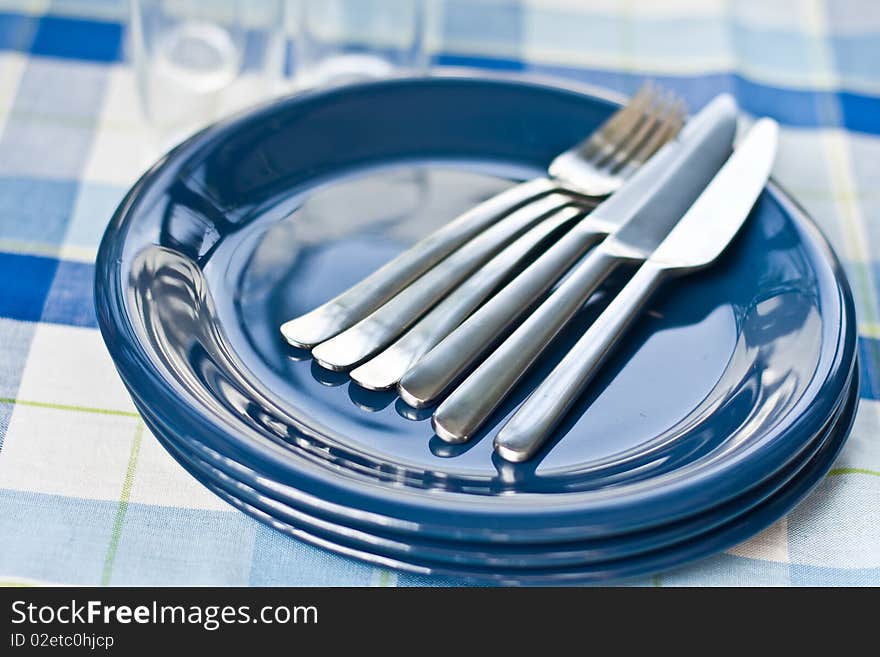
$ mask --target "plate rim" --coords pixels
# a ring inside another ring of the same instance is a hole
[[[332,539],[322,538],[287,524],[297,531],[295,535],[275,523],[286,524],[262,512],[266,519],[244,508],[231,499],[232,495],[217,493],[211,485],[203,484],[213,493],[241,512],[278,531],[309,544],[375,567],[388,567],[406,573],[459,579],[474,584],[505,585],[537,585],[582,584],[593,582],[611,583],[628,580],[684,566],[723,551],[762,531],[792,510],[818,486],[839,455],[851,431],[858,407],[860,375],[856,363],[843,405],[851,404],[846,417],[842,414],[822,439],[816,454],[806,460],[792,479],[752,509],[705,533],[653,550],[606,562],[584,563],[589,571],[561,568],[548,568],[549,577],[533,574],[543,568],[532,569],[527,576],[508,570],[474,572],[456,571],[454,565],[434,567],[376,553],[335,543]],[[666,561],[650,566],[643,560],[656,558],[656,552],[667,553]],[[196,480],[202,480],[186,466],[181,464]],[[831,444],[830,452],[822,451]]]
[[[534,554],[564,548],[573,555],[577,553],[584,555],[576,561],[574,555],[565,563],[518,566],[508,564],[501,566],[506,568],[563,567],[584,563],[627,559],[692,540],[696,540],[750,512],[791,484],[822,448],[824,440],[843,425],[851,423],[855,410],[847,407],[858,380],[858,371],[854,369],[847,387],[848,395],[829,422],[808,444],[807,454],[800,454],[796,461],[763,482],[770,487],[756,494],[756,490],[749,491],[738,497],[670,524],[685,522],[697,523],[712,513],[711,527],[688,529],[685,534],[677,533],[650,547],[631,547],[621,554],[618,549],[587,545],[594,539],[588,538],[558,542],[541,541],[541,535],[535,535],[536,541],[528,543],[479,543],[445,539],[443,547],[451,552],[457,547],[466,544],[469,549],[481,548],[490,559],[492,551],[502,546],[521,546],[532,547]],[[276,504],[292,509],[305,517],[304,523],[327,524],[333,528],[305,529],[329,535],[337,534],[343,542],[364,543],[377,539],[410,547],[433,538],[419,532],[401,533],[391,536],[385,527],[359,527],[322,515],[318,511],[260,488],[259,482],[245,479],[223,469],[219,463],[213,463],[188,445],[186,438],[170,437],[166,428],[153,426],[154,418],[148,421],[152,432],[176,461],[197,462],[189,467],[182,463],[204,486],[206,480],[250,504]],[[411,553],[418,559],[440,564],[476,566],[477,562],[460,562]],[[395,549],[399,552],[406,549],[381,547],[375,550],[395,559]],[[636,533],[644,535],[665,528],[665,523]],[[610,556],[598,558],[585,556],[589,552],[606,553]],[[346,536],[346,530],[361,533],[365,538]],[[214,472],[218,472],[230,481],[224,483]],[[520,558],[524,560],[537,558],[532,554]],[[244,494],[236,495],[235,489],[241,489]],[[612,535],[604,538],[619,538],[622,536]]]

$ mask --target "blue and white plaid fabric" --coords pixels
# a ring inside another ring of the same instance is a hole
[[[118,378],[97,332],[92,300],[93,263],[99,238],[117,202],[145,165],[150,139],[140,118],[131,70],[123,58],[126,4],[120,0],[0,0],[0,306],[0,578],[4,583],[287,585],[403,585],[448,583],[382,571],[311,547],[274,532],[220,502],[178,467],[145,429]],[[880,585],[880,187],[880,14],[875,1],[679,0],[664,3],[567,0],[449,0],[436,4],[436,28],[429,43],[436,63],[531,71],[571,78],[631,93],[648,76],[681,93],[694,110],[719,91],[731,91],[747,114],[773,116],[784,126],[776,177],[813,215],[835,247],[852,284],[860,318],[861,405],[852,436],[830,475],[795,511],[758,536],[723,554],[640,583],[665,585]]]

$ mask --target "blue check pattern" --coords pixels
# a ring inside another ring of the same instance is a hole
[[[131,70],[124,58],[126,2],[114,0],[0,0],[0,319],[0,582],[8,584],[439,585],[454,583],[381,570],[316,549],[267,528],[226,506],[186,475],[149,435],[122,387],[97,332],[91,292],[95,252],[104,227],[126,189],[149,162],[150,136],[139,116]],[[661,3],[618,3],[611,0],[448,0],[436,3],[430,46],[435,64],[533,72],[573,79],[630,93],[648,76],[680,93],[694,110],[722,90],[735,95],[746,115],[771,115],[784,126],[775,175],[814,216],[840,256],[854,291],[860,320],[861,403],[852,437],[831,472],[802,505],[760,535],[725,553],[636,583],[650,585],[880,585],[880,221],[880,15],[873,0],[759,0],[738,2],[683,0]]]

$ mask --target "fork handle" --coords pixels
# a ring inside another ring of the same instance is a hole
[[[394,387],[420,357],[445,338],[491,295],[493,291],[519,264],[537,246],[564,226],[568,226],[583,215],[583,211],[573,206],[567,206],[542,221],[503,250],[458,286],[392,344],[363,365],[351,372],[352,380],[367,389],[382,390]]]
[[[592,246],[607,234],[607,229],[596,225],[589,215],[560,239],[421,358],[405,373],[398,386],[398,391],[405,402],[415,407],[429,406],[445,395],[499,343],[499,339],[512,328],[583,255]]]
[[[589,298],[592,293],[619,262],[619,258],[607,252],[600,246],[592,251],[581,263],[574,268],[569,276],[477,369],[468,376],[436,410],[432,419],[434,430],[441,439],[453,443],[464,442],[471,439],[561,330]]]
[[[666,270],[648,261],[636,273],[628,283],[546,378],[531,394],[499,432],[494,441],[495,451],[505,460],[519,462],[529,459],[546,441],[596,374],[647,300],[662,280]]]
[[[312,357],[323,367],[337,371],[346,371],[360,364],[391,342],[482,265],[529,228],[553,215],[572,201],[569,196],[561,194],[549,194],[510,213],[437,264],[386,303],[358,323],[312,349]]]
[[[315,309],[283,324],[280,330],[290,344],[303,348],[310,348],[352,326],[378,308],[410,283],[469,240],[484,230],[500,217],[538,197],[558,189],[558,184],[545,176],[519,184],[481,203],[423,239],[346,291]]]

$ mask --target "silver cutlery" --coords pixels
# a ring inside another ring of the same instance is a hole
[[[403,400],[414,407],[430,405],[447,392],[484,358],[504,335],[596,241],[597,233],[616,233],[623,240],[642,238],[643,231],[662,239],[728,156],[736,129],[736,105],[730,96],[719,96],[688,122],[677,140],[666,144],[625,186],[602,204],[428,352],[431,344],[423,345],[424,356],[408,369],[397,387]],[[437,434],[449,442],[465,441],[501,400],[531,362],[589,296],[595,287],[622,256],[601,250],[593,253],[543,306],[506,342],[501,354],[494,355],[438,411]],[[467,399],[472,393],[481,399],[478,405]],[[373,361],[385,362],[383,351]]]
[[[688,134],[677,141],[666,145],[658,155],[666,159],[648,165],[635,177],[650,180],[647,189],[622,189],[615,197],[638,193],[637,199],[628,215],[617,214],[612,197],[590,215],[610,222],[614,229],[611,235],[572,270],[564,281],[480,364],[480,359],[496,342],[495,338],[522,312],[521,290],[546,289],[553,281],[537,280],[544,272],[539,264],[525,271],[454,332],[408,372],[399,385],[405,402],[415,397],[422,404],[429,402],[445,392],[462,372],[477,367],[435,411],[432,420],[436,435],[448,442],[463,442],[472,438],[562,329],[585,303],[603,280],[617,265],[649,257],[652,246],[660,243],[729,155],[736,128],[736,103],[728,96],[719,96],[688,123]],[[476,350],[480,352],[476,361],[470,358]]]
[[[527,460],[540,448],[586,387],[655,289],[667,278],[686,274],[710,265],[718,258],[740,229],[766,184],[776,153],[778,126],[770,118],[758,121],[719,172],[669,234],[656,248],[627,284],[541,384],[536,388],[498,433],[494,442],[496,452],[504,459],[516,462]]]
[[[541,222],[494,257],[463,282],[389,346],[350,373],[351,378],[362,387],[373,390],[391,389],[419,358],[452,331],[498,287],[515,267],[537,246],[560,229],[583,216],[583,211],[574,207],[567,207]],[[606,233],[596,229],[578,231],[596,239],[601,238]],[[346,332],[334,338],[330,342],[345,336]],[[314,350],[319,351],[323,344]],[[411,288],[406,288],[403,295]]]
[[[543,219],[554,216],[559,210],[568,215],[566,204],[571,202],[567,196],[553,193],[511,213],[475,237],[467,244],[442,260],[369,315],[351,327],[313,348],[312,356],[323,367],[336,371],[346,371],[360,364],[395,338],[430,308],[450,290],[463,281],[507,244],[510,239],[514,239]]]
[[[555,158],[548,169],[548,177],[534,179],[518,185],[480,204],[422,240],[348,290],[315,309],[283,324],[280,331],[290,344],[303,348],[311,348],[355,325],[456,250],[469,247],[472,239],[512,211],[538,212],[536,220],[548,213],[548,204],[532,207],[535,200],[552,195],[557,209],[581,200],[587,208],[617,190],[630,175],[667,141],[677,134],[683,122],[683,104],[671,95],[646,86],[623,108],[616,113],[583,142]],[[499,248],[516,237],[516,233],[507,235],[496,234]],[[451,283],[443,290],[441,285],[433,288],[441,297],[455,284]]]

